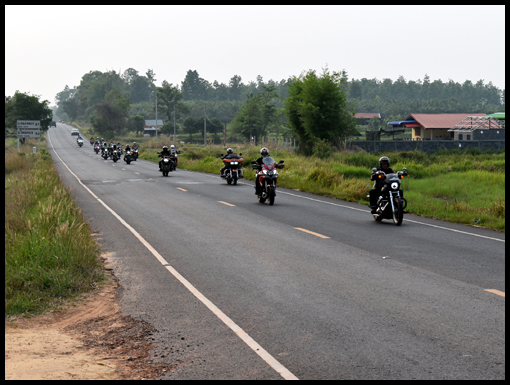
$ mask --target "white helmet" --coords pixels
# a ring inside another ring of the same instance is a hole
[[[169,147],[173,149],[176,147],[173,145],[173,144]]]

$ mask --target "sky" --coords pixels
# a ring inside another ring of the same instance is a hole
[[[278,81],[312,70],[321,73],[326,66],[330,72],[346,70],[349,80],[367,78],[396,80],[401,75],[407,80],[421,81],[427,73],[431,80],[454,81],[462,84],[465,80],[491,82],[500,89],[505,89],[505,5],[402,5],[398,6],[348,5],[318,6],[237,5],[217,6],[191,5],[129,5],[125,6],[95,5],[5,5],[5,96],[12,96],[16,90],[36,96],[55,105],[55,95],[67,86],[71,88],[79,85],[83,75],[93,70],[122,72],[131,67],[143,75],[150,69],[154,71],[157,87],[164,81],[180,86],[188,70],[196,70],[200,77],[210,82],[228,83],[234,75],[240,75],[244,84],[256,80],[259,74],[265,83],[270,79]]]

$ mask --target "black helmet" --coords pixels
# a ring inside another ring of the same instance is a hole
[[[269,152],[267,148],[263,147],[262,149],[261,147],[260,153],[262,157],[269,156]]]
[[[164,145],[166,146],[163,146],[163,150],[168,150],[168,146]]]
[[[381,169],[383,164],[387,164],[389,168],[390,166],[390,161],[388,157],[384,156],[379,159],[380,168],[381,166]]]

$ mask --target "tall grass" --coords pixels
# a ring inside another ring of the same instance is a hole
[[[284,187],[368,205],[367,195],[373,184],[370,180],[371,169],[378,166],[378,157],[385,155],[390,157],[392,167],[396,171],[406,167],[410,175],[403,180],[404,195],[408,201],[407,210],[411,213],[453,222],[484,227],[505,232],[505,152],[496,153],[445,151],[429,154],[417,151],[377,154],[362,152],[347,151],[337,152],[325,159],[314,157],[305,157],[283,149],[270,148],[270,153],[276,160],[285,159],[285,169],[281,171],[278,181],[279,185]],[[179,167],[192,170],[214,173],[218,173],[222,165],[220,154],[225,152],[225,147],[211,145],[207,147],[186,145],[180,148],[183,152],[179,157]],[[259,157],[258,147],[248,146],[239,146],[234,151],[243,153],[243,164],[245,179],[255,179],[249,162]],[[149,141],[142,150],[141,157],[151,160],[158,160],[156,153],[163,145],[172,143]],[[154,155],[147,154],[154,151]]]
[[[99,251],[98,245],[92,237],[90,229],[67,189],[63,186],[47,152],[43,151],[37,154],[28,153],[26,146],[19,154],[15,147],[5,151],[5,317],[21,314],[37,314],[56,306],[81,293],[92,289],[105,278],[98,259]]]

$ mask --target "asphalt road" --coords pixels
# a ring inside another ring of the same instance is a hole
[[[485,379],[505,379],[505,234],[482,229],[408,215],[400,228],[388,221],[374,222],[366,206],[279,188],[274,206],[257,202],[251,180],[231,187],[217,175],[178,170],[163,178],[155,163],[142,160],[132,163],[105,161],[94,153],[89,143],[78,149],[70,126],[60,124],[49,130],[48,148],[63,182],[69,187],[94,231],[98,231],[102,250],[111,253],[115,273],[122,286],[121,297],[122,311],[156,326],[154,360],[178,363],[178,369],[167,377],[173,379]]]

